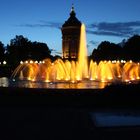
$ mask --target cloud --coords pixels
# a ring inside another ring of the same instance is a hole
[[[89,34],[102,35],[111,36],[124,37],[130,37],[128,35],[120,33],[108,31],[97,31],[87,30],[88,35]]]
[[[60,52],[55,49],[51,49],[51,52],[58,55],[62,55],[62,52]]]
[[[87,42],[87,48],[92,51],[93,47],[97,47],[98,46],[100,42],[93,40],[89,40],[91,41]]]
[[[89,34],[93,34],[101,36],[102,35],[106,36],[123,37],[129,37],[135,34],[140,34],[140,21],[133,21],[129,22],[105,22],[93,23],[87,26],[87,28],[86,32]],[[58,29],[60,30],[62,26],[63,23],[57,22],[53,22],[42,20],[41,19],[38,23],[30,24],[29,23],[18,25],[21,27],[38,28],[46,28],[46,27]]]
[[[123,37],[129,37],[135,34],[139,34],[140,32],[140,21],[132,21],[130,22],[113,22],[115,23],[111,22],[113,23],[109,22],[103,22],[90,24],[87,28],[87,33],[91,34],[100,35],[112,36]]]
[[[92,40],[91,40],[87,43],[90,45],[95,45],[99,44],[99,42]]]
[[[40,22],[39,20],[39,23],[32,24],[24,23],[26,24],[21,24],[18,26],[23,27],[36,28],[43,28],[47,27],[52,28],[61,29],[61,25],[63,24],[56,22],[49,22],[41,20]]]

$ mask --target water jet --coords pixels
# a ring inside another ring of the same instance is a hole
[[[49,59],[47,58],[41,61],[40,62],[31,60],[21,61],[20,65],[15,69],[11,77],[11,79],[22,81],[28,81],[36,83],[38,82],[43,83],[47,83],[49,84],[47,85],[61,83],[65,88],[64,84],[74,84],[85,83],[83,87],[83,88],[87,87],[85,85],[86,85],[91,88],[92,88],[92,83],[94,86],[99,84],[96,83],[105,83],[100,85],[104,85],[107,85],[111,83],[126,83],[139,82],[140,78],[140,64],[132,61],[127,61],[123,60],[119,61],[120,60],[108,61],[100,61],[99,63],[95,62],[92,60],[88,60],[87,48],[86,39],[86,32],[85,25],[80,22],[76,17],[76,14],[73,6],[70,13],[70,16],[66,22],[62,25],[62,59],[58,59],[53,62]],[[103,88],[106,86],[98,86],[100,87],[95,87],[97,88]]]

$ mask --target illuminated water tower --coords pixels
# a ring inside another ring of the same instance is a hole
[[[65,22],[62,26],[61,31],[62,29],[62,54],[63,59],[73,60],[77,60],[78,56],[79,49],[80,35],[81,22],[76,18],[76,14],[73,6],[72,6],[70,14],[70,16],[66,22],[65,20]]]

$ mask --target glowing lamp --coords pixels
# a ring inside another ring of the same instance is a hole
[[[23,64],[23,61],[20,61],[20,64]]]
[[[8,63],[5,61],[3,61],[3,64],[6,65]]]

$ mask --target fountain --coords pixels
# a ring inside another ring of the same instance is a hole
[[[78,60],[76,61],[71,61],[67,60],[63,61],[62,59],[58,59],[53,62],[49,59],[45,59],[39,62],[37,61],[28,60],[24,62],[21,63],[15,70],[12,75],[12,79],[14,79],[18,78],[18,80],[23,81],[21,80],[26,80],[34,82],[34,81],[52,83],[57,83],[61,82],[66,83],[75,83],[88,81],[89,82],[111,83],[116,82],[126,82],[139,81],[140,77],[140,67],[139,63],[137,63],[130,61],[127,62],[122,60],[123,61],[115,61],[117,60],[111,61],[100,61],[98,64],[92,60],[88,61],[87,57],[86,36],[85,30],[85,26],[83,23],[81,26],[80,38],[80,42]]]
[[[88,63],[87,56],[86,39],[85,26],[83,23],[81,26],[80,45],[79,50],[79,54],[78,61],[67,61],[69,60],[63,61],[62,59],[58,59],[52,63],[50,59],[46,59],[40,62],[29,60],[22,63],[16,68],[12,75],[13,80],[14,79],[17,77],[21,80],[25,79],[28,80],[35,81],[54,82],[58,82],[69,81],[74,83],[78,81],[80,81],[89,77],[88,74]]]

